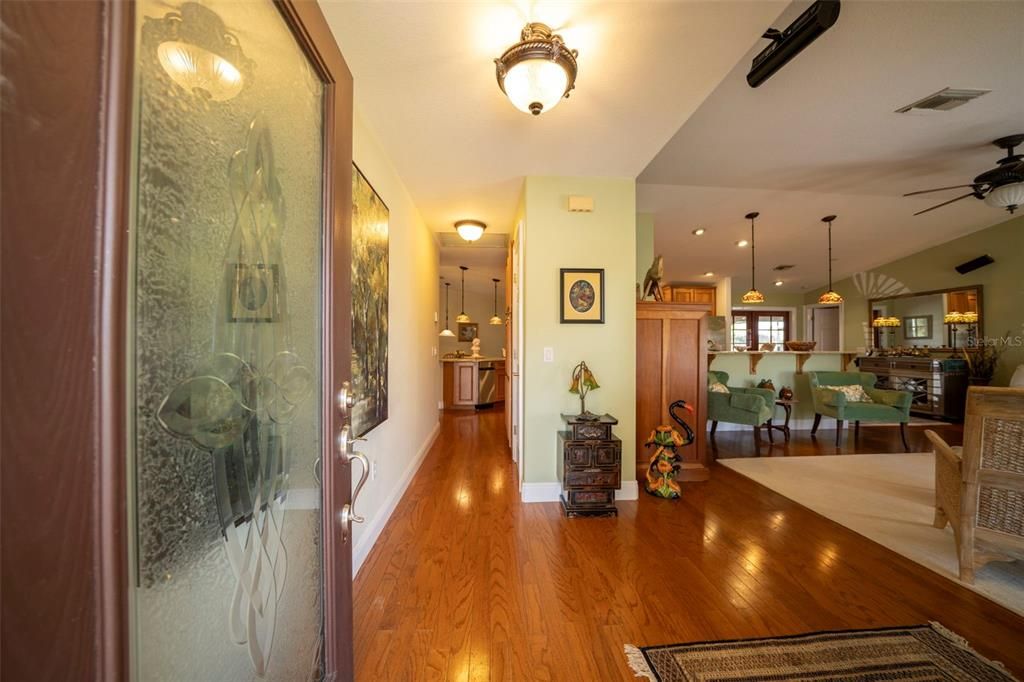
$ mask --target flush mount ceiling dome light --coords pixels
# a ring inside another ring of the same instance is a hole
[[[455,223],[454,226],[460,237],[469,242],[473,242],[479,240],[482,236],[487,227],[485,223],[477,220],[460,220]]]
[[[560,35],[554,34],[546,24],[529,22],[522,31],[520,41],[506,50],[500,58],[495,59],[497,83],[516,108],[536,116],[553,108],[574,89],[577,72],[577,51],[568,49]]]
[[[829,215],[820,220],[828,224],[828,290],[820,296],[818,302],[820,304],[839,304],[843,302],[843,297],[833,290],[832,279],[832,240],[831,236],[832,222],[838,217],[834,215]]]
[[[179,12],[170,12],[160,19],[147,19],[147,30],[153,31],[158,42],[157,59],[172,81],[190,93],[207,100],[219,102],[231,99],[239,94],[251,76],[253,64],[244,54],[235,35],[227,31],[224,23],[217,14],[202,5],[191,2],[182,5]]]
[[[751,252],[751,290],[744,294],[740,301],[745,304],[757,304],[765,302],[765,298],[763,294],[756,289],[755,280],[755,265],[754,242],[754,227],[755,219],[759,216],[759,212],[752,212],[745,215],[745,219],[751,220],[751,237],[749,241]]]

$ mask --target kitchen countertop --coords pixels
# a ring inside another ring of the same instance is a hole
[[[488,357],[490,356],[472,357],[467,356],[459,358],[452,357],[446,358],[442,358],[440,362],[504,362],[506,358],[498,357]]]

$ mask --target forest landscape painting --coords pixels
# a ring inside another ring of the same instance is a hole
[[[357,166],[353,165],[352,255],[351,259],[352,275],[352,389],[357,401],[352,412],[352,430],[356,436],[363,436],[388,418],[388,301],[389,269],[389,210]]]

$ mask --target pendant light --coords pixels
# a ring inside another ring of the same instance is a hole
[[[461,311],[455,320],[459,323],[466,323],[470,322],[470,318],[465,311],[465,273],[469,268],[466,266],[459,266],[461,273]]]
[[[444,328],[439,335],[441,337],[454,337],[455,335],[450,328],[449,321],[449,291],[450,283],[445,281],[445,323]]]
[[[493,316],[490,318],[489,323],[491,325],[502,325],[504,322],[502,318],[498,316],[497,309],[497,284],[501,281],[498,279],[492,278],[494,285],[494,301]]]
[[[482,237],[487,226],[483,222],[476,220],[460,220],[453,225],[461,238],[468,242],[473,242],[478,240]]]
[[[549,26],[536,22],[527,24],[521,33],[521,40],[506,50],[501,57],[495,60],[497,84],[517,109],[537,116],[552,109],[574,89],[577,72],[577,51],[567,48],[561,36],[553,33]]]
[[[820,220],[828,224],[828,290],[820,296],[818,300],[818,304],[839,304],[843,302],[843,297],[838,293],[833,290],[832,281],[832,240],[831,236],[832,222],[838,217],[834,215],[829,215]]]
[[[185,2],[178,12],[170,12],[161,19],[146,19],[147,29],[152,31],[159,41],[157,52],[158,62],[172,81],[189,93],[209,101],[219,102],[231,99],[241,92],[247,80],[251,79],[253,62],[245,56],[235,35],[229,32],[219,16],[207,8],[195,2]]]
[[[741,297],[741,302],[745,304],[757,304],[765,302],[765,298],[763,294],[756,289],[755,280],[755,255],[754,250],[755,246],[754,235],[754,227],[755,219],[759,216],[759,212],[752,212],[745,215],[745,219],[751,220],[751,236],[750,240],[751,262],[751,289]]]

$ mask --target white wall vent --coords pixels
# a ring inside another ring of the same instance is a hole
[[[990,92],[990,90],[980,89],[971,89],[951,88],[947,87],[924,98],[896,110],[896,113],[901,113],[935,111],[948,111],[956,108],[970,101]]]

